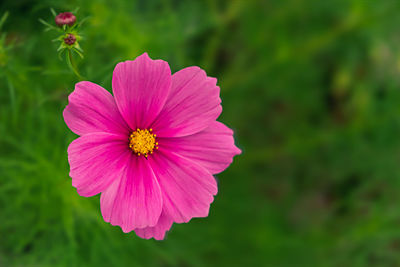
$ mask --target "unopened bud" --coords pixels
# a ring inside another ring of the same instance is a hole
[[[70,12],[59,13],[55,18],[55,23],[59,26],[67,25],[71,26],[76,22],[76,18],[75,15]]]
[[[76,42],[76,38],[75,35],[71,34],[67,34],[69,35],[65,38],[64,39],[64,43],[68,45],[72,45]]]

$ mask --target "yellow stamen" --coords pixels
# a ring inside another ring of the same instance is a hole
[[[143,155],[147,158],[148,154],[152,154],[154,149],[158,149],[158,143],[155,138],[157,134],[150,133],[154,130],[151,129],[147,130],[148,129],[142,130],[138,128],[136,131],[132,132],[129,138],[129,146],[138,156]]]

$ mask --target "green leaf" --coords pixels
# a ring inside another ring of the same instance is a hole
[[[65,50],[64,49],[60,49],[62,50],[58,51],[58,56],[61,61],[63,61],[62,54]]]
[[[83,53],[82,55],[81,51],[77,50],[79,49],[73,48],[74,49],[74,53],[75,51],[81,58],[82,60],[84,58]]]
[[[77,50],[78,50],[78,51],[83,53],[84,52],[80,46],[78,42],[74,42],[76,43],[72,46]]]
[[[86,19],[87,20],[91,17],[86,17],[82,19],[81,19],[79,23],[77,24],[79,28],[85,21],[86,23]]]
[[[40,22],[47,27],[45,30],[46,31],[52,30],[61,31],[60,28],[59,28],[55,26],[50,24],[44,20],[40,18],[39,17],[39,22]]]
[[[60,50],[65,49],[65,44],[63,43],[61,43],[58,49],[56,50],[58,51],[62,51]]]
[[[76,7],[72,12],[75,16],[78,12],[80,8],[81,7]]]
[[[8,17],[9,13],[7,10],[0,19],[0,30]]]
[[[56,11],[52,8],[50,8],[50,10],[54,17],[58,16],[57,15]]]
[[[51,25],[42,19],[40,18],[38,19],[39,21],[40,22],[46,26],[50,27],[53,25]]]

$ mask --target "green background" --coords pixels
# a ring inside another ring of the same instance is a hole
[[[9,10],[9,17],[1,30],[6,32],[6,40],[0,47],[0,266],[400,266],[400,1],[346,0],[329,1],[313,0],[261,1],[151,1],[93,0],[89,1],[9,0],[0,2],[0,16]],[[79,7],[78,20],[89,17],[82,27],[84,59],[78,61],[80,71],[89,80],[111,90],[112,71],[117,62],[133,58],[147,51],[151,57],[167,60],[173,72],[191,65],[201,66],[211,76],[218,78],[224,110],[219,120],[234,129],[236,142],[243,152],[226,171],[218,175],[219,189],[208,218],[194,219],[189,224],[174,224],[165,241],[143,240],[103,221],[99,207],[99,196],[88,198],[80,197],[71,185],[66,149],[75,136],[63,122],[62,111],[77,79],[57,55],[56,32],[45,32],[39,17],[53,24],[50,6],[58,12],[69,11]]]

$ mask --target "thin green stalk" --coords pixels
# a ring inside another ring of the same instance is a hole
[[[81,76],[75,64],[73,59],[72,52],[69,48],[67,51],[66,57],[67,63],[69,67],[78,78],[80,81],[84,80],[83,76]]]

